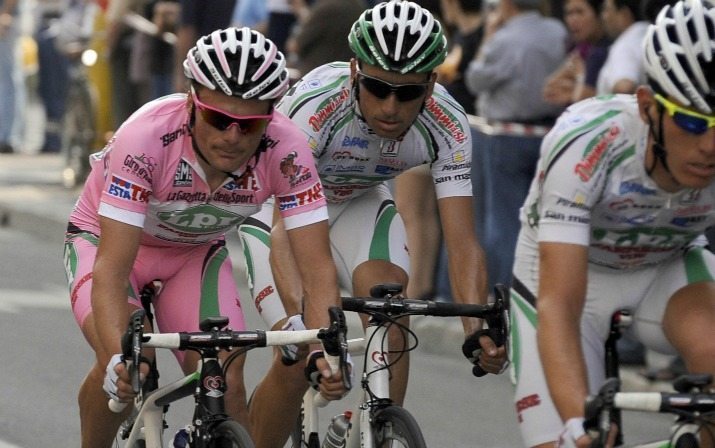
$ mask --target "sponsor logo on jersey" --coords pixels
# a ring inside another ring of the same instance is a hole
[[[341,164],[329,164],[324,167],[322,171],[326,173],[330,172],[341,173],[351,173],[349,172],[360,173],[365,171],[365,165],[349,165],[345,166]]]
[[[400,146],[398,141],[383,141],[380,148],[380,155],[383,157],[397,157],[399,152],[399,148]]]
[[[698,216],[678,216],[674,217],[671,221],[672,224],[679,227],[690,227],[701,223],[705,221],[708,217],[707,215],[700,215]]]
[[[362,149],[367,149],[368,145],[368,141],[366,139],[362,139],[358,137],[345,136],[341,145],[343,147],[358,147]]]
[[[532,407],[536,407],[542,403],[538,394],[532,394],[518,400],[515,405],[518,418],[519,422],[523,422],[522,412]]]
[[[311,187],[299,192],[288,196],[278,197],[279,203],[279,208],[281,211],[311,204],[321,200],[324,198],[322,184],[316,183]]]
[[[110,183],[107,190],[107,193],[118,198],[129,201],[146,203],[149,199],[149,195],[150,191],[146,188],[140,185],[131,182],[116,175],[112,175]]]
[[[252,167],[249,165],[244,173],[236,180],[234,180],[235,189],[246,190],[250,190],[255,192],[261,190],[261,186],[256,175],[255,174]]]
[[[425,109],[432,117],[453,139],[459,143],[464,143],[466,140],[466,133],[457,117],[435,100],[433,96],[427,99],[425,106]]]
[[[163,135],[160,138],[163,147],[165,147],[177,140],[180,137],[189,134],[188,128],[188,124],[184,123],[180,128],[176,130]]]
[[[609,209],[614,210],[621,211],[629,209],[656,210],[663,208],[660,204],[642,204],[636,203],[633,199],[629,198],[624,199],[615,201],[609,203],[608,206]]]
[[[144,153],[141,156],[127,155],[124,160],[122,169],[127,173],[134,175],[141,178],[151,184],[151,176],[156,166],[155,160]]]
[[[583,154],[583,158],[580,162],[576,164],[574,171],[584,183],[590,179],[602,160],[604,155],[610,144],[620,133],[620,128],[613,126],[597,135],[587,146]]]
[[[569,200],[565,198],[558,198],[556,202],[557,205],[564,206],[571,208],[575,208],[588,211],[591,208],[584,204],[583,198],[573,200]]]
[[[336,161],[343,160],[350,160],[358,162],[366,162],[370,160],[370,157],[358,156],[354,155],[349,151],[336,151],[331,154],[331,159]]]
[[[377,174],[384,175],[388,175],[396,173],[402,172],[402,169],[397,167],[386,165],[385,165],[380,164],[375,166],[375,168],[374,172]]]
[[[629,193],[634,192],[643,195],[654,195],[658,192],[654,189],[649,188],[639,183],[635,182],[624,181],[620,184],[619,189],[619,194],[623,195]]]
[[[350,94],[349,89],[345,88],[338,93],[327,98],[323,104],[307,121],[314,131],[319,131],[327,120],[335,113],[339,106],[349,98]]]
[[[214,193],[212,197],[212,201],[228,204],[251,204],[255,203],[255,196],[253,193],[249,194],[241,194],[234,192],[226,192],[219,190]]]
[[[309,168],[295,163],[298,156],[296,151],[292,151],[280,161],[280,170],[284,177],[288,178],[291,188],[306,182],[312,178],[312,174]]]
[[[204,192],[199,191],[195,192],[185,191],[180,190],[178,191],[169,193],[167,196],[167,201],[182,201],[190,203],[193,202],[206,202],[208,195]]]
[[[700,205],[694,205],[683,208],[677,209],[674,213],[675,216],[689,216],[693,215],[706,214],[712,210],[713,206],[706,204]]]
[[[177,166],[177,168],[174,177],[173,186],[177,187],[188,186],[192,185],[192,168],[186,161],[182,160]]]
[[[450,181],[469,180],[471,177],[471,173],[462,173],[464,174],[442,176],[434,180],[435,184],[437,184]]]
[[[161,212],[157,214],[158,219],[172,230],[177,230],[181,232],[189,232],[193,234],[208,234],[223,231],[237,224],[245,219],[245,217],[210,204],[201,204],[187,209],[168,212]]]
[[[272,285],[268,285],[259,292],[256,297],[254,302],[255,306],[259,313],[262,313],[262,309],[261,302],[269,296],[275,292],[275,290]]]

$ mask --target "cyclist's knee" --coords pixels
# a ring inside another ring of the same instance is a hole
[[[386,260],[369,260],[359,265],[353,272],[353,290],[355,295],[368,295],[370,288],[376,284],[385,283],[397,283],[403,285],[403,292],[408,280],[408,275],[401,267]]]

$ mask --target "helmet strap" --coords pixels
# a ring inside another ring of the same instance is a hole
[[[648,115],[649,129],[652,139],[652,148],[654,159],[651,167],[646,170],[647,175],[652,174],[657,165],[658,161],[660,161],[667,173],[672,177],[674,177],[667,163],[667,152],[663,140],[663,117],[664,109],[659,103],[657,106],[658,110],[658,133],[656,134],[654,130],[654,126],[650,115]]]

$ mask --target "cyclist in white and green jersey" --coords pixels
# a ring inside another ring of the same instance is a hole
[[[517,384],[515,400],[517,416],[526,447],[590,446],[591,439],[584,429],[584,405],[587,395],[596,393],[605,380],[604,353],[612,313],[621,308],[633,309],[635,336],[652,350],[681,355],[689,372],[715,374],[715,256],[704,247],[703,231],[715,222],[715,7],[702,0],[685,0],[665,7],[647,33],[643,49],[648,85],[639,86],[636,94],[593,98],[569,107],[543,141],[537,173],[521,213],[522,226],[516,249],[512,295],[512,357]]]
[[[469,303],[486,303],[487,297],[484,256],[474,233],[473,201],[470,175],[472,143],[465,111],[435,80],[434,68],[443,61],[446,53],[446,40],[439,22],[425,9],[410,1],[389,1],[366,10],[354,24],[349,34],[349,43],[356,57],[349,62],[336,62],[319,67],[307,74],[282,98],[277,107],[302,129],[312,148],[329,207],[330,238],[342,288],[357,296],[368,296],[372,285],[389,282],[407,285],[409,265],[405,230],[386,182],[412,167],[429,165],[437,198],[455,301]],[[258,309],[270,327],[285,326],[286,316],[290,316],[287,327],[300,326],[302,290],[289,250],[284,243],[283,226],[280,220],[273,221],[270,209],[245,222],[239,229],[243,241],[252,293]],[[284,423],[298,413],[305,386],[300,368],[285,366],[285,375],[271,382],[268,376],[259,387],[273,387],[277,402],[285,407]],[[483,327],[479,319],[463,319],[465,337],[477,337],[483,348],[477,363],[488,372],[499,373],[507,360],[504,348],[497,348],[489,337],[474,335]],[[401,404],[406,390],[408,361],[405,355],[392,369],[391,397]],[[413,195],[409,206],[421,207],[425,200],[421,195]],[[282,210],[295,205],[280,198],[275,208]],[[405,343],[398,333],[391,342],[400,347]],[[292,354],[284,354],[284,362],[289,365]],[[285,438],[277,436],[276,445],[281,447]],[[272,264],[268,266],[269,250]]]

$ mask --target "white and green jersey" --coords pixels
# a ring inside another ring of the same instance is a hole
[[[530,240],[530,244],[520,244],[525,251],[528,246],[537,251],[535,242],[547,241],[589,245],[589,262],[613,268],[624,269],[652,265],[669,259],[715,223],[715,185],[701,190],[686,189],[673,193],[661,190],[646,172],[644,162],[649,130],[639,115],[635,97],[631,95],[616,95],[589,99],[573,105],[560,117],[552,131],[544,138],[537,173],[521,212],[522,228],[522,242]]]
[[[472,190],[470,177],[472,142],[465,111],[440,85],[436,85],[433,93],[412,126],[403,137],[397,140],[381,138],[370,129],[362,118],[350,82],[350,67],[348,63],[332,63],[320,67],[307,74],[282,98],[277,107],[302,129],[307,136],[315,157],[320,177],[328,202],[335,204],[347,201],[415,166],[430,164],[438,198],[454,196],[472,196]]]

